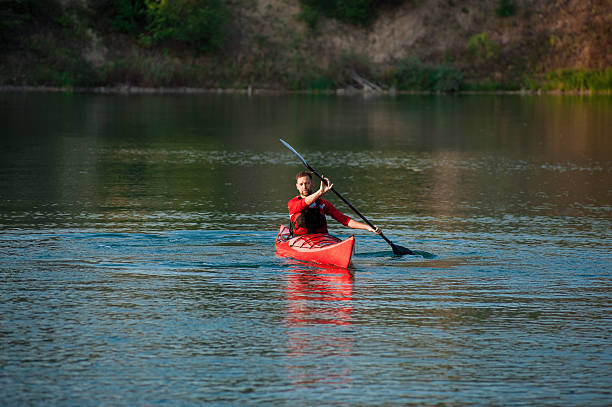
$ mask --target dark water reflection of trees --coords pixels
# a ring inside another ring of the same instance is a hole
[[[407,96],[373,98],[302,95],[249,97],[242,95],[154,96],[139,95],[121,96],[69,94],[8,94],[2,94],[0,115],[4,125],[1,154],[2,187],[6,197],[2,209],[36,224],[33,213],[42,213],[47,222],[79,224],[106,217],[127,221],[136,217],[164,216],[179,227],[197,228],[233,224],[242,227],[283,221],[286,199],[294,193],[293,176],[302,166],[277,140],[287,140],[306,156],[310,163],[333,180],[339,190],[363,211],[384,218],[412,216],[496,216],[500,214],[588,215],[609,203],[610,141],[612,97],[606,96]]]

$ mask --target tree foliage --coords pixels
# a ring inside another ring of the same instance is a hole
[[[499,0],[498,6],[496,10],[497,15],[502,18],[505,17],[510,17],[516,14],[516,4],[511,0]]]
[[[486,33],[481,33],[473,36],[469,39],[467,45],[467,49],[477,61],[477,62],[481,63],[492,60],[498,56],[499,52],[499,47],[496,43],[489,39]]]
[[[221,0],[145,0],[147,8],[147,28],[154,42],[161,43],[167,41],[175,41],[188,44],[197,52],[210,52],[220,47],[223,43],[225,36],[223,29],[228,17],[228,11]]]
[[[186,45],[198,53],[210,52],[221,47],[225,38],[225,25],[229,16],[229,11],[223,0],[90,0],[91,7],[105,19],[115,31],[129,34],[143,39],[145,43],[159,45],[170,42]]]
[[[355,24],[366,25],[372,21],[376,14],[377,9],[385,5],[400,4],[406,0],[300,0],[302,11],[302,19],[306,21],[308,25],[312,27],[315,25],[318,14],[344,22]]]
[[[54,21],[61,16],[62,10],[60,4],[55,0],[0,0],[0,46],[5,49],[12,49],[18,46],[26,33],[34,27],[45,26]]]
[[[109,22],[113,30],[134,35],[140,34],[146,28],[146,6],[144,0],[89,0],[89,3],[95,14],[102,17],[103,22]]]

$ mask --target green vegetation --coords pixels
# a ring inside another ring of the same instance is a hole
[[[355,85],[350,73],[353,72],[358,72],[365,76],[370,77],[374,76],[371,71],[372,62],[364,55],[353,52],[348,52],[339,56],[331,62],[327,68],[323,69],[316,63],[310,59],[300,56],[294,62],[294,69],[290,69],[291,73],[285,78],[284,83],[288,89],[295,90],[327,91],[345,87],[349,85]]]
[[[195,53],[210,53],[222,47],[226,36],[225,27],[229,17],[229,11],[222,0],[90,0],[92,10],[103,18],[100,27],[109,26],[118,32],[129,34],[140,39],[142,44],[148,46],[181,45],[187,47]]]
[[[464,84],[464,90],[468,91],[477,92],[487,92],[510,91],[517,91],[521,89],[521,88],[517,83],[513,82],[508,82],[497,81],[493,79],[489,78],[484,78],[477,81],[470,82]]]
[[[612,90],[612,68],[608,68],[603,71],[599,71],[576,69],[559,69],[539,76],[526,75],[523,81],[523,88],[531,90],[560,91],[608,91]]]
[[[100,16],[103,23],[110,23],[109,26],[116,31],[137,36],[144,30],[147,24],[147,9],[144,0],[89,0],[90,6],[96,15]]]
[[[387,83],[399,90],[424,91],[447,92],[457,91],[464,88],[463,73],[446,63],[431,66],[422,64],[415,58],[401,61],[392,69],[383,74],[383,80]]]
[[[0,47],[4,50],[13,50],[22,46],[23,37],[31,34],[35,26],[44,29],[53,24],[62,16],[62,8],[56,0],[0,0]]]
[[[300,19],[306,22],[310,28],[315,28],[319,15],[323,15],[346,23],[362,25],[369,25],[375,17],[377,9],[384,6],[403,3],[406,0],[299,0],[301,5],[302,11]]]
[[[313,8],[307,4],[301,3],[301,11],[299,15],[298,15],[296,19],[305,23],[311,30],[315,30],[319,17],[319,12],[317,9]]]
[[[511,0],[499,0],[498,6],[496,10],[497,16],[502,18],[507,17],[509,17],[515,15],[516,11],[516,4]]]
[[[486,33],[481,33],[473,36],[469,39],[467,45],[467,49],[475,59],[479,63],[483,63],[491,60],[497,57],[499,52],[499,46],[492,41],[488,38]]]
[[[298,75],[291,78],[288,84],[288,88],[292,90],[328,91],[336,89],[336,81],[326,74],[306,73]]]
[[[90,0],[86,3],[76,2],[63,6],[56,0],[0,0],[0,45],[7,52],[0,56],[0,83],[55,86],[67,88],[97,86],[108,84],[125,83],[141,86],[202,86],[209,70],[184,61],[164,50],[169,46],[177,51],[184,49],[196,55],[213,52],[221,47],[225,38],[225,23],[230,15],[222,0]],[[104,34],[115,33],[126,35],[133,40],[121,40],[127,45],[121,55],[115,55],[110,62],[101,61],[102,66],[86,59],[84,51],[89,49],[94,38],[93,27]],[[142,47],[134,47],[138,42]]]
[[[147,28],[150,34],[142,34],[146,40],[150,39],[157,44],[162,44],[169,41],[173,41],[189,45],[196,53],[208,53],[220,48],[223,44],[225,37],[223,29],[229,15],[228,11],[221,0],[145,0],[147,8],[146,14],[148,23]]]
[[[374,0],[299,0],[305,13],[308,17],[309,26],[314,27],[319,13],[324,15],[330,18],[334,18],[340,21],[357,24],[366,24],[370,21]]]
[[[568,39],[561,34],[533,36],[520,42],[501,46],[485,32],[473,35],[463,49],[447,50],[443,57],[406,58],[392,65],[376,64],[365,53],[351,52],[340,55],[325,54],[324,47],[317,49],[316,41],[326,41],[322,33],[311,32],[307,34],[287,23],[275,32],[256,31],[247,48],[236,51],[226,39],[230,22],[230,7],[238,7],[222,0],[91,0],[62,3],[58,0],[0,0],[0,85],[41,85],[67,88],[106,86],[229,88],[244,89],[249,86],[293,90],[330,91],[341,88],[360,87],[358,76],[387,89],[433,92],[526,90],[561,91],[612,91],[612,68],[598,71],[582,69],[559,69],[537,74],[557,43]],[[298,18],[314,30],[319,16],[326,16],[359,26],[368,24],[382,6],[390,7],[405,0],[299,0],[303,11]],[[497,12],[499,16],[514,15],[516,8],[514,0],[499,0]],[[590,37],[595,51],[604,34]],[[594,53],[594,62],[602,59]],[[347,32],[354,28],[344,27]]]
[[[186,64],[180,59],[161,54],[150,54],[136,53],[106,64],[99,74],[101,79],[102,83],[121,84],[137,84],[141,86],[154,87],[193,86],[198,83],[198,78],[206,77],[206,73],[205,69],[193,64]]]
[[[55,0],[0,0],[1,9],[0,16],[0,44],[5,52],[0,54],[0,83],[26,83],[30,85],[45,85],[69,88],[76,86],[91,86],[95,84],[96,75],[89,63],[82,56],[82,52],[90,38],[81,9],[72,6],[64,8]]]

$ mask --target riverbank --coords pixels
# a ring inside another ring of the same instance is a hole
[[[261,0],[247,4],[240,1],[227,2],[222,14],[228,16],[219,30],[222,39],[211,49],[196,48],[190,41],[181,38],[161,39],[156,35],[161,28],[134,11],[134,26],[126,27],[126,18],[101,0],[69,1],[43,0],[48,7],[43,13],[34,4],[28,9],[25,2],[9,1],[13,6],[0,30],[0,41],[5,51],[0,57],[0,85],[44,87],[67,89],[101,89],[117,93],[134,92],[167,93],[166,89],[203,89],[196,92],[250,92],[264,92],[367,93],[426,92],[430,93],[481,92],[573,92],[612,91],[612,45],[609,41],[612,13],[603,1],[584,2],[579,0],[534,3],[529,1],[465,0],[460,6],[449,0],[428,2],[396,1],[379,8],[366,26],[319,14],[314,21],[306,19],[307,9],[301,0]],[[512,13],[499,14],[500,3],[512,4]]]
[[[258,88],[250,87],[245,89],[227,88],[203,88],[181,87],[170,88],[166,87],[155,88],[151,87],[124,86],[102,87],[65,87],[43,86],[19,86],[5,85],[0,87],[0,93],[71,93],[144,95],[148,94],[155,95],[182,95],[215,94],[270,95],[301,94],[351,96],[361,95],[366,96],[424,95],[431,94],[484,95],[571,95],[575,96],[612,95],[612,91],[608,90],[595,91],[591,90],[571,90],[567,91],[555,90],[499,90],[489,91],[485,90],[475,91],[462,91],[446,92],[386,90],[374,91],[365,89],[349,88],[330,90],[294,90]]]

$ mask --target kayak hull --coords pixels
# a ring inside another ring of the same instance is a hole
[[[298,260],[337,266],[343,268],[348,268],[354,251],[355,240],[354,236],[342,240],[328,234],[310,234],[293,237],[291,237],[289,229],[285,226],[281,224],[275,243],[276,251],[279,256],[284,257],[290,257]]]

